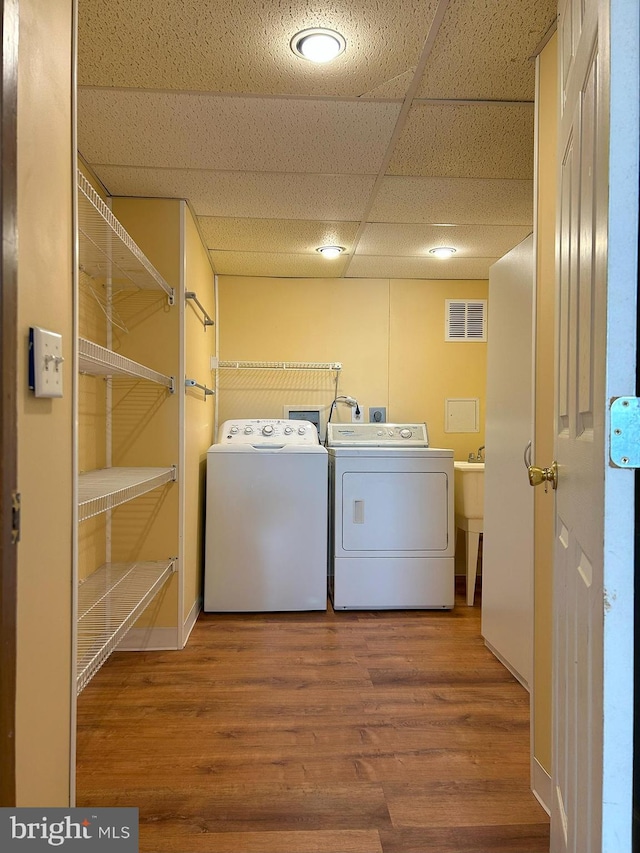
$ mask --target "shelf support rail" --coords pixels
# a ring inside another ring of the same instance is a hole
[[[197,294],[193,291],[185,291],[185,299],[193,301],[201,311],[203,315],[203,321],[204,327],[211,326],[215,325],[214,321],[209,315],[204,307],[198,299]]]
[[[214,395],[215,391],[202,384],[197,382],[195,379],[185,378],[185,388],[190,388],[194,387],[199,389],[204,392],[204,400],[207,396]]]

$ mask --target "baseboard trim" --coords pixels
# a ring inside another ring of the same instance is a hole
[[[530,692],[528,683],[490,643],[485,638],[485,645],[494,656],[500,661],[528,692]]]
[[[550,805],[552,794],[551,776],[547,772],[534,757],[532,761],[532,791],[534,795],[549,816],[551,814]]]
[[[198,616],[202,609],[203,601],[202,597],[199,597],[194,603],[192,608],[184,624],[183,632],[184,642],[184,646],[186,646],[191,633],[196,623]]]
[[[178,627],[169,627],[155,628],[149,627],[147,628],[132,628],[127,634],[118,647],[118,651],[150,651],[177,650],[181,648],[179,641],[178,631]]]

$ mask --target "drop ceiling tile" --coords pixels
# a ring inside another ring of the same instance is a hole
[[[531,56],[556,17],[557,0],[519,0],[515,2],[488,2],[484,0],[450,0],[417,92],[419,98],[434,98],[517,100],[534,100],[535,88],[535,66]]]
[[[367,256],[354,256],[345,274],[345,278],[405,278],[442,280],[461,279],[488,279],[490,266],[499,258],[466,258],[442,260],[434,260],[426,258],[410,258]]]
[[[323,222],[304,220],[252,219],[200,217],[198,219],[207,247],[211,250],[220,249],[233,252],[257,252],[291,254],[314,253],[318,246],[327,245],[341,245],[349,251],[357,232],[359,223],[339,222]]]
[[[419,104],[411,107],[407,122],[390,162],[387,174],[400,175],[513,179],[533,179],[533,128],[534,110],[531,104],[503,105],[495,104]]]
[[[493,225],[437,226],[417,224],[407,224],[369,223],[365,228],[356,250],[356,255],[395,255],[403,257],[427,257],[430,249],[440,246],[449,246],[456,249],[456,260],[463,258],[494,256],[501,257],[509,251],[531,233],[529,226],[497,226]]]
[[[80,89],[78,95],[78,125],[79,151],[88,162],[106,165],[286,172],[377,174],[394,128],[400,105],[386,102],[229,97],[197,94]]]
[[[529,180],[514,180],[459,178],[442,178],[386,176],[382,181],[368,218],[375,222],[409,222],[466,224],[473,223],[504,225],[533,225],[533,182]]]
[[[78,61],[80,83],[85,85],[260,94],[307,94],[327,96],[361,96],[400,76],[416,64],[438,4],[437,0],[390,0],[373,4],[368,0],[352,0],[348,3],[319,4],[313,0],[291,0],[287,3],[244,0],[240,3],[204,2],[200,0],[183,0],[171,3],[152,0],[81,0],[79,12]],[[348,44],[344,54],[328,66],[319,66],[296,57],[290,49],[290,39],[302,29],[323,26],[340,31]]]
[[[246,172],[219,172],[203,170],[148,169],[140,167],[115,167],[96,165],[94,170],[110,194],[149,197],[188,198],[196,214],[206,216],[302,219],[347,221],[362,219],[376,177],[327,174],[322,175]]]
[[[211,251],[210,254],[214,268],[218,274],[224,275],[270,277],[296,277],[331,278],[340,277],[346,265],[347,258],[343,256],[329,261],[317,254],[284,254],[272,253]]]

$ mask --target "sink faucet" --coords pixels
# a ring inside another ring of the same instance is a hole
[[[484,456],[485,446],[482,446],[478,449],[477,454],[477,461],[484,461],[485,457]]]

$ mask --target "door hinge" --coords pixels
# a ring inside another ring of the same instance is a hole
[[[21,504],[21,496],[19,492],[13,491],[12,494],[12,528],[11,532],[12,540],[12,544],[17,544],[20,540],[20,526]]]
[[[627,396],[611,398],[610,409],[610,466],[624,468],[640,468],[640,398]]]

